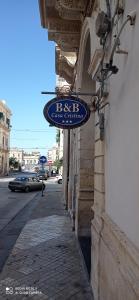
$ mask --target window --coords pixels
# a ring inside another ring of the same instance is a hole
[[[30,181],[28,182],[33,182],[33,179],[31,178],[27,179]]]
[[[6,118],[6,124],[8,125],[8,129],[10,126],[10,119],[8,118]]]
[[[4,116],[3,112],[0,112],[0,120],[3,120],[4,122]]]
[[[16,181],[28,181],[30,180],[26,177],[18,177],[17,176]]]

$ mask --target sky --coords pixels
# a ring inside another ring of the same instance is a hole
[[[5,100],[7,105],[12,112],[11,122],[10,147],[18,147],[23,149],[27,152],[36,151],[40,151],[41,155],[47,155],[47,150],[55,144],[56,128],[54,127],[50,127],[43,115],[43,109],[45,105],[54,96],[42,95],[40,91],[54,91],[56,82],[55,65],[55,43],[48,40],[47,30],[42,27],[41,25],[38,0],[0,0],[0,85],[0,100]]]

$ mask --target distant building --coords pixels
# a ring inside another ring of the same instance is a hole
[[[8,174],[9,170],[9,154],[10,136],[10,123],[11,111],[7,106],[5,101],[4,100],[0,100],[0,175],[4,175]]]
[[[21,166],[27,169],[31,169],[35,166],[38,165],[39,158],[40,156],[40,152],[36,151],[38,152],[29,152],[29,153],[24,151],[23,149],[16,147],[10,149],[10,157],[14,157],[16,160],[17,161],[19,162]]]
[[[60,136],[59,149],[59,159],[62,159],[63,157],[63,129],[60,129]]]
[[[24,152],[23,157],[23,161],[25,168],[30,169],[31,169],[36,165],[37,165],[39,160],[40,154],[40,152],[36,151],[38,152],[29,152],[31,153]]]
[[[52,163],[58,159],[58,150],[59,152],[58,146],[53,146],[52,148],[48,150],[47,154],[47,158],[48,162],[51,161]]]
[[[23,163],[23,157],[24,153],[23,149],[20,149],[16,147],[12,147],[14,148],[10,148],[10,155],[9,153],[10,159],[12,157],[16,159],[16,162],[17,160],[20,164],[21,166]]]

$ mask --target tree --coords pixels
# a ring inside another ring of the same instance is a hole
[[[20,168],[20,164],[16,159],[15,157],[10,157],[9,160],[9,166],[10,168],[19,169]]]
[[[10,167],[14,167],[16,160],[16,158],[14,157],[10,157],[9,160],[9,165]]]
[[[56,168],[58,172],[60,168],[63,164],[63,158],[59,159],[56,159],[54,163],[55,168],[56,166]]]

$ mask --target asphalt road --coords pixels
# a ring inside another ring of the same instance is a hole
[[[38,191],[33,192],[29,193],[18,192],[12,193],[8,188],[8,183],[9,181],[14,179],[14,177],[10,178],[11,177],[7,177],[3,178],[0,178],[0,231],[18,214],[20,210],[24,208],[35,196],[38,192]]]
[[[31,214],[36,211],[35,210],[39,202],[42,195],[41,191],[31,192],[27,193],[19,192],[12,193],[8,188],[8,181],[15,177],[9,178],[11,177],[4,178],[0,178],[0,272],[1,272],[6,261],[22,229],[30,218]],[[61,189],[61,185],[57,184],[56,185],[56,181],[54,178],[47,180],[46,185],[47,192],[51,191],[57,191]],[[38,209],[37,212],[38,214]]]

